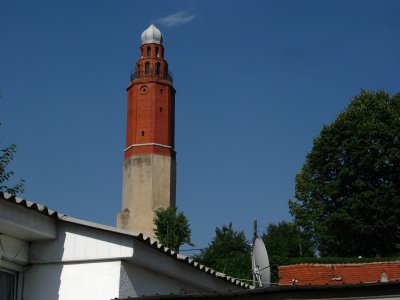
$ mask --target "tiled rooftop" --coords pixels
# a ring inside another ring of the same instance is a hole
[[[280,266],[278,269],[280,285],[333,285],[344,284],[367,283],[374,283],[384,281],[393,281],[400,280],[400,261],[395,261],[391,262],[362,263],[344,264],[301,264],[284,266]]]

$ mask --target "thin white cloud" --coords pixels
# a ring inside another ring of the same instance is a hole
[[[195,15],[190,15],[184,11],[180,11],[176,13],[160,19],[159,22],[163,25],[167,27],[171,27],[178,26],[182,24],[187,23],[191,21],[195,18]]]

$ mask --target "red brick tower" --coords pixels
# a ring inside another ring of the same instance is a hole
[[[154,211],[161,207],[175,206],[176,167],[174,145],[175,90],[172,84],[172,77],[168,71],[168,64],[164,59],[163,36],[153,23],[143,33],[141,37],[140,58],[136,64],[136,72],[132,74],[130,83],[127,89],[128,95],[126,145],[123,172],[123,181],[122,210],[118,215],[118,227],[146,234],[153,238],[153,223]]]

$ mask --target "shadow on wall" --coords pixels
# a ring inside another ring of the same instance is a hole
[[[61,277],[63,270],[63,265],[61,262],[64,252],[64,245],[66,237],[65,232],[57,232],[57,240],[39,241],[31,243],[30,260],[31,264],[25,269],[24,274],[23,294],[22,299],[27,300],[44,300],[59,299],[59,293],[61,285]]]
[[[42,300],[59,299],[59,292],[61,284],[61,276],[63,269],[63,265],[59,263],[47,263],[43,262],[32,264],[25,268],[24,275],[23,294],[22,299],[27,300],[35,300],[40,299]],[[44,247],[40,247],[41,250],[45,252]],[[35,256],[39,254],[38,252],[35,252]],[[43,242],[39,242],[42,246],[43,246]],[[32,244],[35,245],[35,242]]]
[[[40,265],[32,265],[28,267],[24,274],[24,286],[22,299],[27,300],[50,300],[59,299],[59,291],[61,283],[61,277],[63,266],[59,264],[44,264]]]
[[[122,262],[121,266],[119,298],[138,297],[145,295],[153,295],[157,294],[164,295],[169,294],[172,292],[176,294],[185,293],[195,293],[204,292],[194,287],[161,274],[128,262]]]

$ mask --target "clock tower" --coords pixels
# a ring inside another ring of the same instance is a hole
[[[160,30],[152,23],[142,34],[141,38],[142,42],[140,49],[140,58],[136,63],[136,70],[131,76],[131,80],[127,88],[127,116],[126,147],[124,151],[122,200],[122,209],[117,218],[117,226],[121,228],[144,234],[152,238],[154,237],[153,225],[154,211],[160,208],[175,206],[176,183],[176,166],[174,144],[175,98],[175,91],[172,77],[168,70],[168,64],[164,58],[163,37]]]

